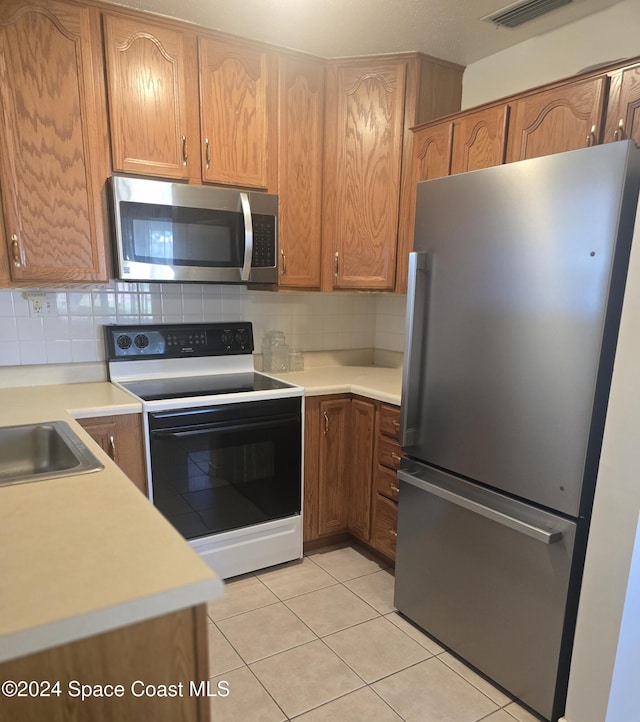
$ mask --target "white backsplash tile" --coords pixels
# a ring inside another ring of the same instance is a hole
[[[338,293],[273,293],[247,290],[244,286],[185,284],[130,283],[115,281],[105,286],[79,290],[72,289],[46,290],[55,300],[58,316],[31,317],[25,291],[0,289],[0,366],[105,361],[102,325],[112,323],[126,324],[234,321],[248,320],[253,323],[256,352],[260,353],[263,335],[270,330],[282,330],[290,347],[306,351],[348,350],[374,347],[392,351],[403,351],[405,296]]]

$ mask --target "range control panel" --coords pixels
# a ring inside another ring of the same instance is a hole
[[[139,326],[121,325],[104,325],[104,331],[108,360],[131,360],[143,358],[173,358],[201,356],[224,356],[246,354],[251,354],[254,348],[251,322],[232,322],[226,323],[177,324]]]

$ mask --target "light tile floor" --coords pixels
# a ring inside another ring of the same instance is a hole
[[[481,722],[538,722],[535,717],[397,614],[393,606],[393,570],[355,545],[321,549],[298,561],[227,581],[224,597],[208,604],[210,672],[215,683],[223,680],[228,683],[229,695],[211,698],[212,718],[217,722],[281,722],[294,719],[300,722]]]

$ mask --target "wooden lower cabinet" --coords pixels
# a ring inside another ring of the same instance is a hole
[[[373,402],[360,399],[352,399],[351,404],[350,445],[349,443],[351,468],[349,476],[348,497],[348,531],[368,543],[370,537],[371,499],[375,417],[376,407]]]
[[[372,546],[378,551],[391,559],[395,559],[397,532],[397,503],[377,493],[374,505],[373,522],[373,530],[371,542]]]
[[[77,419],[78,422],[146,496],[147,488],[142,421],[142,414],[126,414],[120,415]]]
[[[143,719],[158,722],[210,722],[210,698],[190,693],[209,678],[206,606],[200,605],[16,659],[0,664],[0,679],[14,680],[59,682],[60,696],[55,693],[50,696],[3,697],[0,717],[7,722],[66,722],[71,719],[86,722],[138,722]],[[81,684],[94,686],[123,685],[123,696],[98,696],[98,692],[83,700],[75,694]],[[175,685],[175,696],[140,694],[146,685]]]
[[[400,461],[399,428],[399,411],[397,407],[358,397],[338,395],[306,398],[305,432],[304,543],[315,543],[346,532],[390,559],[394,559],[398,485],[396,473]]]

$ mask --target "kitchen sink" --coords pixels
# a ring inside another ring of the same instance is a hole
[[[92,472],[105,468],[74,432],[65,421],[55,421],[24,425],[0,427],[0,486],[22,483]]]

